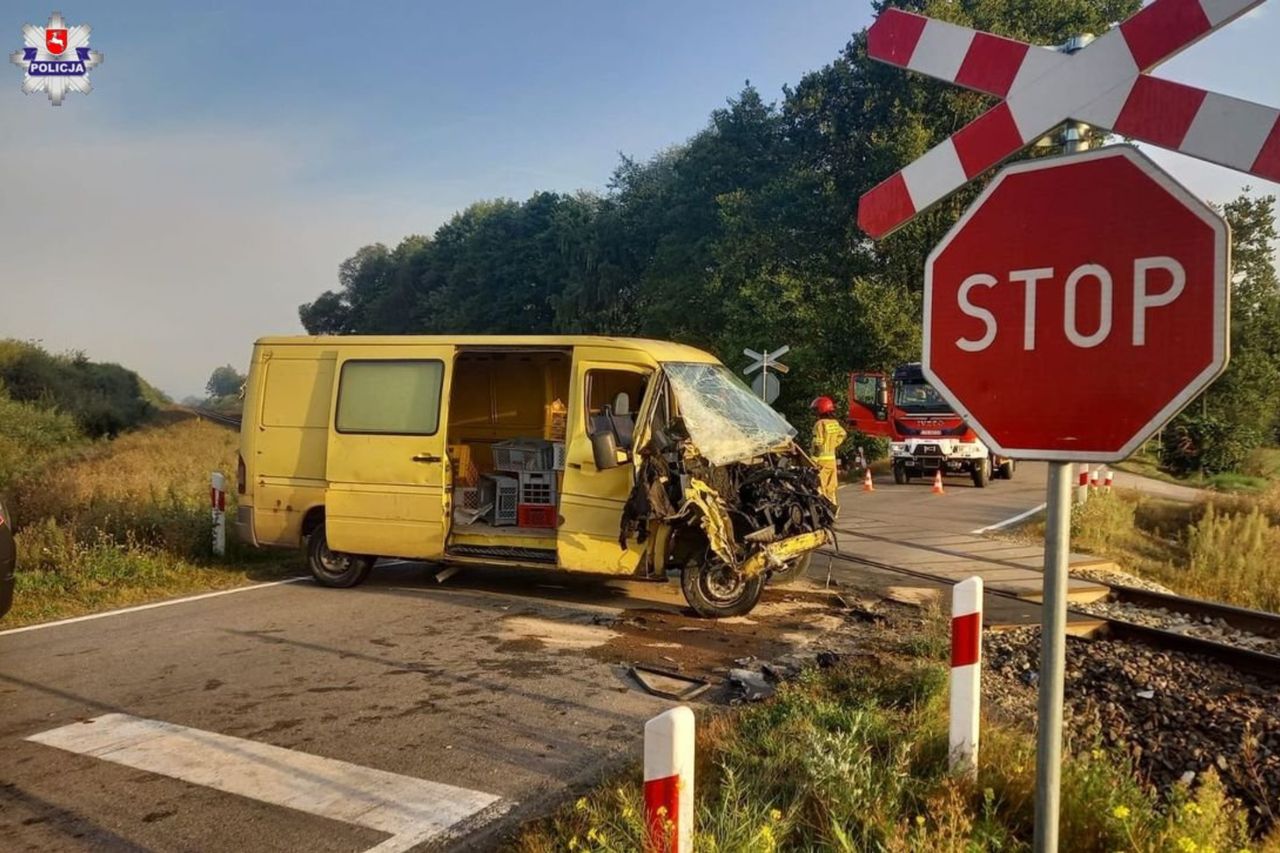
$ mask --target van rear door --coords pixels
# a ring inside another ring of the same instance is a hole
[[[358,554],[430,559],[443,554],[451,511],[452,475],[446,452],[446,412],[454,351],[453,346],[396,345],[345,348],[339,351],[327,461],[327,483],[325,513],[326,537],[333,550]]]

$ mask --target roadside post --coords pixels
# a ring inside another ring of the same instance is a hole
[[[692,710],[686,706],[677,706],[647,721],[644,730],[644,785],[646,840],[645,853],[691,853],[693,847],[695,720]]]
[[[980,732],[981,678],[981,648],[983,617],[983,580],[975,575],[952,586],[952,601],[949,724],[949,759],[951,771],[976,780]]]
[[[1049,462],[1037,748],[1035,851],[1057,850],[1070,508],[1073,489],[1087,497],[1090,464],[1113,463],[1127,457],[1225,370],[1228,350],[1229,234],[1224,220],[1133,147],[1121,145],[1086,151],[1084,124],[1271,180],[1280,180],[1280,110],[1160,79],[1149,73],[1160,63],[1259,5],[1263,0],[1155,0],[1096,40],[1081,36],[1055,51],[891,8],[883,11],[868,32],[867,52],[872,58],[994,96],[999,103],[860,198],[858,223],[873,239],[886,236],[956,190],[1065,124],[1066,154],[1004,167],[931,253],[925,267],[922,367],[926,377],[997,454]]]
[[[212,472],[210,494],[212,520],[212,551],[217,556],[225,556],[225,511],[226,503],[225,476],[220,472]]]
[[[777,360],[790,351],[789,345],[785,345],[771,352],[764,349],[758,352],[751,349],[744,349],[742,353],[753,360],[742,372],[748,375],[759,370],[752,382],[752,387],[756,394],[768,404],[775,402],[780,393],[780,384],[776,374],[786,374],[790,368]]]

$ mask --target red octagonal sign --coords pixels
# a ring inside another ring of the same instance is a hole
[[[1126,457],[1224,370],[1228,352],[1229,244],[1227,223],[1132,146],[1120,145],[1076,155],[1014,164],[999,174],[928,257],[925,278],[923,369],[927,377],[996,452],[1015,457],[1067,461],[1115,461]]]

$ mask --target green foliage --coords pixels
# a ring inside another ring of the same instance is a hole
[[[695,850],[772,852],[778,850],[993,851],[1030,849],[1034,815],[1034,744],[1032,734],[988,721],[984,726],[977,786],[948,773],[946,666],[931,661],[897,669],[878,663],[807,674],[782,686],[774,700],[701,724],[696,789]],[[1239,850],[1249,844],[1244,813],[1210,772],[1193,792],[1179,785],[1166,801],[1141,782],[1130,761],[1118,752],[1088,747],[1069,749],[1062,773],[1061,831],[1073,850]],[[643,800],[637,770],[577,800],[552,818],[526,828],[511,846],[525,853],[566,850],[625,851],[643,849]]]
[[[52,458],[70,449],[82,441],[84,437],[74,419],[63,413],[12,400],[0,388],[0,492],[6,491],[13,482],[24,474],[38,469]]]
[[[206,391],[211,398],[225,397],[238,395],[247,377],[239,373],[233,366],[228,364],[214,369],[211,374],[206,384]]]
[[[0,384],[11,399],[65,412],[75,419],[81,430],[92,437],[113,436],[126,429],[139,425],[155,413],[155,408],[148,398],[156,394],[155,390],[145,385],[137,374],[116,364],[91,362],[83,353],[75,352],[60,356],[51,355],[35,344],[6,340],[0,342]]]
[[[841,393],[852,369],[891,366],[918,357],[923,257],[981,187],[975,184],[883,242],[872,243],[855,225],[858,196],[989,107],[989,98],[882,65],[867,58],[865,31],[856,33],[833,61],[785,90],[780,103],[768,103],[750,84],[710,116],[707,126],[694,137],[643,162],[623,157],[604,195],[538,192],[525,201],[495,200],[471,205],[430,236],[410,236],[393,249],[380,244],[362,248],[339,268],[339,287],[300,307],[301,322],[310,333],[581,333],[632,334],[677,340],[710,350],[731,365],[741,360],[741,349],[792,345],[779,408],[798,420],[813,396]],[[948,20],[1050,45],[1081,31],[1100,33],[1138,8],[1139,0],[1033,0],[1017,4],[975,0],[909,0],[900,5]]]
[[[1161,457],[1162,465],[1169,470],[1184,475],[1193,472],[1213,474],[1237,470],[1242,466],[1252,451],[1262,443],[1263,438],[1257,428],[1248,422],[1210,414],[1194,414],[1185,412],[1164,430]]]
[[[1187,582],[1200,592],[1221,600],[1239,603],[1280,613],[1280,584],[1276,576],[1276,558],[1280,553],[1280,532],[1256,506],[1244,513],[1219,512],[1211,503],[1201,518],[1186,530]]]

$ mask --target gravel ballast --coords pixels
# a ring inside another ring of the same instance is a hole
[[[1140,771],[1163,790],[1180,781],[1192,782],[1211,766],[1216,769],[1230,793],[1248,805],[1259,828],[1274,825],[1280,816],[1280,683],[1258,678],[1193,655],[1155,649],[1138,643],[1068,638],[1065,695],[1067,724],[1070,736],[1091,740],[1096,733],[1106,744],[1122,746],[1133,756]],[[987,633],[984,639],[983,697],[988,711],[1010,720],[1035,720],[1041,635],[1038,628],[1022,628],[1010,631]]]

